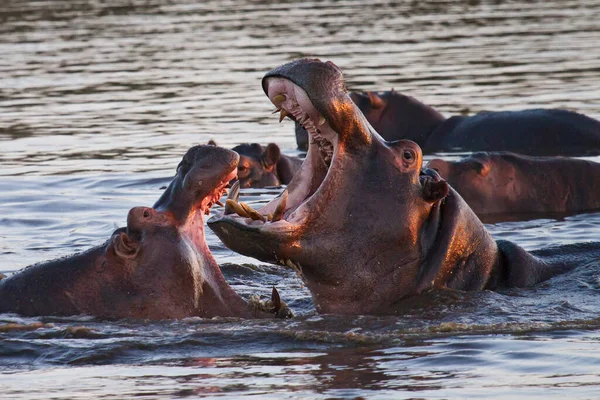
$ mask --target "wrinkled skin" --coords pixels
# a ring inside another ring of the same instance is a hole
[[[431,160],[426,167],[434,169],[459,193],[476,214],[483,216],[491,214],[511,214],[522,213],[536,215],[543,213],[573,213],[600,209],[600,164],[590,161],[559,157],[531,157],[508,153],[497,152],[495,153],[477,153],[457,161]]]
[[[225,316],[250,317],[263,315],[252,310],[240,296],[228,285],[210,252],[204,238],[203,216],[220,197],[228,183],[237,172],[238,155],[232,151],[210,146],[196,146],[189,150],[177,168],[177,174],[154,208],[137,207],[130,210],[127,220],[127,227],[116,230],[106,243],[80,254],[30,266],[10,277],[0,281],[0,312],[13,312],[28,316],[43,315],[66,315],[85,314],[107,318],[169,319],[173,318]]]
[[[471,116],[454,116],[447,119],[431,107],[424,104],[415,99],[392,90],[387,92],[354,92],[349,95],[364,114],[369,122],[382,137],[389,141],[404,139],[413,140],[422,148],[424,153],[463,151],[509,151],[532,155],[600,155],[600,122],[587,116],[570,111],[555,109],[533,109],[516,111],[484,112]],[[300,124],[296,124],[296,138],[299,149],[307,149],[308,135]]]
[[[250,187],[255,188],[259,188],[271,186],[278,186],[282,184],[288,184],[291,180],[293,176],[302,164],[302,160],[281,154],[280,148],[275,143],[271,143],[264,147],[256,143],[250,144],[242,144],[231,149],[240,155],[240,161],[238,165],[238,179],[242,188]]]
[[[374,131],[346,92],[341,71],[333,64],[303,58],[275,69],[263,77],[263,88],[274,105],[302,123],[311,135],[310,146],[304,163],[283,194],[257,211],[263,215],[276,214],[278,209],[284,209],[282,217],[270,221],[254,220],[234,214],[218,215],[210,219],[208,225],[230,249],[264,261],[284,264],[297,269],[312,294],[317,310],[324,313],[359,314],[391,313],[401,298],[428,290],[445,287],[463,290],[493,289],[501,285],[524,286],[531,285],[574,267],[573,257],[547,263],[509,242],[496,242],[460,196],[432,169],[421,172],[422,154],[418,145],[410,141],[386,142]],[[570,250],[589,254],[590,248]],[[598,256],[600,245],[590,245]]]

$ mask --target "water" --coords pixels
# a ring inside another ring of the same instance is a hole
[[[10,273],[32,263],[74,253],[103,242],[116,226],[123,226],[130,207],[155,203],[187,147],[213,139],[227,148],[246,141],[278,143],[286,154],[296,154],[292,123],[278,124],[260,86],[260,77],[273,67],[306,54],[332,60],[345,71],[349,87],[370,90],[394,89],[408,93],[448,115],[463,111],[506,110],[534,107],[565,107],[600,119],[599,3],[591,0],[487,2],[477,1],[429,1],[393,3],[362,1],[292,3],[241,1],[132,0],[127,2],[66,0],[46,1],[11,0],[0,3],[0,272]],[[267,295],[273,284],[300,316],[292,321],[190,320],[166,322],[124,321],[106,322],[84,317],[58,318],[28,318],[0,314],[0,323],[44,324],[33,330],[0,332],[0,397],[53,399],[214,396],[236,399],[246,396],[262,398],[594,398],[600,393],[600,270],[596,262],[532,288],[477,293],[437,292],[409,300],[401,317],[346,317],[316,315],[308,293],[293,273],[228,251],[208,229],[207,241],[233,287],[246,297],[254,293]],[[512,240],[527,248],[600,239],[600,213],[563,218],[487,225],[496,238]],[[242,199],[256,205],[272,197],[278,190],[248,190]]]

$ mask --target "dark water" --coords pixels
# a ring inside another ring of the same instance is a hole
[[[103,242],[116,226],[123,225],[130,207],[154,204],[187,147],[213,139],[225,147],[248,141],[279,143],[287,154],[296,154],[291,123],[278,125],[259,80],[267,70],[300,56],[311,55],[332,60],[345,70],[349,87],[373,90],[395,88],[434,106],[447,115],[466,111],[522,109],[528,107],[565,107],[600,119],[600,3],[593,1],[427,1],[394,3],[361,1],[293,3],[242,1],[37,1],[13,0],[0,2],[0,272],[9,273],[35,262],[70,254]],[[172,398],[198,396],[277,398],[597,398],[600,394],[600,261],[532,288],[480,293],[434,292],[408,301],[403,316],[342,318],[315,314],[307,291],[293,273],[237,255],[227,249],[208,231],[208,243],[234,288],[244,295],[266,294],[274,284],[300,317],[290,321],[244,321],[233,319],[189,320],[157,323],[140,321],[99,322],[91,318],[27,318],[0,314],[0,327],[11,322],[44,325],[35,330],[0,332],[0,398]],[[572,217],[487,225],[496,238],[511,239],[528,249],[600,239],[600,213]],[[257,204],[271,198],[278,190],[250,190],[243,193],[244,200]]]

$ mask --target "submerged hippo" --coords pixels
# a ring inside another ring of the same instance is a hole
[[[226,186],[237,172],[238,155],[233,151],[210,146],[195,146],[188,151],[177,168],[176,176],[153,208],[137,207],[130,210],[127,220],[127,227],[116,230],[106,243],[76,255],[30,266],[10,277],[0,281],[0,313],[13,312],[28,316],[43,315],[65,315],[86,314],[108,318],[168,319],[173,318],[226,316],[247,317],[268,315],[252,309],[226,282],[205,241],[203,217],[224,192]],[[273,311],[281,313],[281,305],[275,292]]]
[[[268,186],[278,186],[282,184],[288,184],[302,163],[301,159],[282,154],[278,145],[273,142],[264,147],[256,143],[250,144],[242,144],[231,149],[240,155],[240,161],[238,165],[238,177],[241,187],[247,187],[260,188]]]
[[[415,99],[392,90],[387,92],[352,92],[350,96],[364,114],[369,122],[382,137],[389,141],[404,139],[416,141],[425,153],[463,151],[509,151],[532,155],[600,155],[600,121],[575,112],[557,109],[533,109],[517,111],[484,112],[471,116],[454,116],[447,119],[431,107]],[[308,137],[306,131],[300,124],[296,123],[296,136],[299,149],[306,149]]]
[[[457,161],[446,161],[434,158],[426,167],[434,169],[455,189],[473,210],[477,215],[529,213],[573,213],[600,209],[600,164],[590,161],[559,157],[532,157],[502,152],[496,153],[477,153]]]
[[[600,244],[562,247],[554,252],[528,253],[513,243],[494,240],[462,198],[433,170],[421,172],[422,154],[418,145],[410,141],[386,142],[372,129],[359,109],[347,94],[340,69],[330,62],[324,63],[314,59],[301,59],[272,70],[263,77],[263,88],[273,104],[285,114],[290,114],[306,128],[311,137],[309,150],[303,165],[281,196],[245,217],[227,212],[209,219],[208,225],[230,249],[264,261],[285,264],[297,269],[312,294],[317,310],[324,313],[369,314],[393,312],[395,303],[407,296],[435,288],[445,287],[463,290],[493,289],[500,286],[528,286],[573,268],[576,264],[574,254],[599,257]]]

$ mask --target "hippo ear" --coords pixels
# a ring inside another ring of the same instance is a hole
[[[207,145],[213,146],[217,146],[216,142],[212,139],[210,139],[207,143]]]
[[[471,162],[474,170],[480,175],[484,177],[488,175],[490,171],[490,163],[485,161],[486,160],[472,160]]]
[[[434,203],[444,198],[448,195],[449,191],[449,185],[445,180],[441,180],[435,183],[433,180],[428,180],[425,184],[423,188],[423,197],[425,201],[429,202]]]
[[[386,106],[386,102],[381,97],[376,94],[372,92],[368,92],[369,101],[372,108],[374,109],[378,109],[383,108]]]
[[[261,163],[265,168],[269,168],[278,163],[280,159],[281,155],[280,148],[274,143],[270,143],[261,157]]]
[[[113,240],[113,244],[114,250],[116,255],[122,258],[129,259],[133,259],[137,256],[139,249],[139,242],[129,236],[125,232],[121,232],[119,235],[115,236]]]

